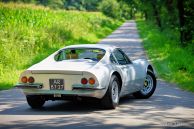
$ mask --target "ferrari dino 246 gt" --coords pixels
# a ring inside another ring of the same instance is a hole
[[[85,45],[74,45],[65,47],[57,51],[39,63],[34,65],[25,71],[20,75],[19,83],[15,84],[17,88],[21,88],[26,96],[27,101],[29,105],[33,108],[38,108],[42,107],[47,100],[64,100],[77,97],[82,98],[86,97],[99,99],[105,108],[110,108],[114,109],[118,104],[120,98],[124,96],[129,94],[133,94],[137,98],[149,98],[154,92],[156,88],[156,81],[155,72],[153,66],[149,64],[146,60],[142,59],[131,61],[125,53],[119,48],[112,46],[100,44],[87,44]]]

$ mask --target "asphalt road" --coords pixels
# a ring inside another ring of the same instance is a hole
[[[79,103],[75,103],[64,101],[48,101],[42,109],[36,110],[31,109],[27,104],[25,100],[25,97],[20,90],[15,89],[0,91],[0,128],[17,128],[21,129],[26,128],[46,128],[46,129],[55,127],[56,128],[66,128],[70,129],[79,128],[89,129],[100,128],[113,129],[136,128],[190,128],[194,127],[194,93],[183,91],[176,86],[176,85],[165,82],[159,79],[156,91],[150,99],[142,100],[134,99],[131,95],[121,99],[119,107],[115,110],[105,110],[100,108],[99,104],[95,102]],[[120,47],[125,51],[132,60],[139,58],[147,58],[142,47],[140,38],[137,32],[136,25],[134,21],[129,21],[124,24],[117,30],[109,36],[100,42],[101,43],[118,45]]]

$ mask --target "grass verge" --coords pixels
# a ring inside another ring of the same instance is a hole
[[[138,28],[140,35],[143,40],[143,44],[147,54],[149,58],[154,65],[157,72],[159,76],[160,77],[170,82],[176,83],[182,89],[194,92],[194,55],[193,50],[194,46],[191,45],[184,48],[180,47],[179,40],[179,36],[178,32],[169,29],[163,30],[161,33],[158,28],[154,26],[151,23],[139,20],[137,23]]]
[[[23,70],[36,63],[43,59],[58,49],[65,46],[73,44],[94,43],[98,42],[101,39],[108,35],[119,26],[120,26],[122,22],[109,18],[98,12],[82,12],[76,11],[54,10],[40,6],[22,4],[8,3],[9,4],[0,3],[0,89],[7,89],[12,87],[17,82],[19,75]]]

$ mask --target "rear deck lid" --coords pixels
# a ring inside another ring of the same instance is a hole
[[[87,71],[93,67],[97,62],[86,59],[82,59],[84,60],[69,60],[57,62],[41,62],[37,64],[34,65],[28,69],[32,73],[58,73],[75,74],[82,74],[82,71]]]

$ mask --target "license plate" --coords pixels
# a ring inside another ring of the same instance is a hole
[[[61,96],[61,94],[54,94],[54,97],[56,97],[60,98]]]
[[[64,90],[64,80],[62,79],[49,79],[50,89],[51,90]]]

